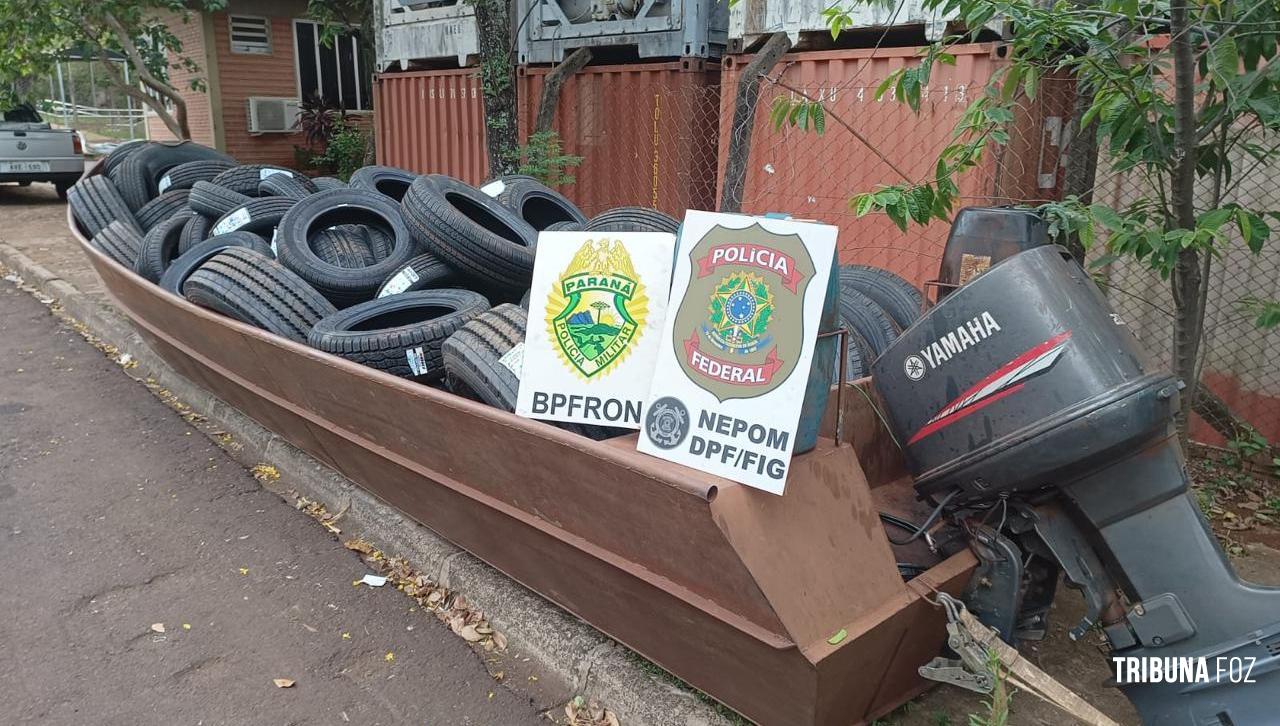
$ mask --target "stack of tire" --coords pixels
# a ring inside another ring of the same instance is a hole
[[[839,309],[842,326],[848,330],[844,381],[852,381],[870,375],[871,363],[907,328],[917,320],[922,310],[922,293],[908,281],[889,271],[866,265],[842,265],[839,270],[840,279]],[[836,377],[840,375],[837,364]]]
[[[511,303],[527,300],[539,230],[676,231],[677,220],[654,210],[626,206],[588,220],[569,200],[531,177],[514,175],[496,179],[478,188],[444,175],[421,175],[380,165],[361,168],[346,182],[327,177],[311,178],[279,166],[238,164],[224,153],[190,142],[175,144],[140,142],[121,146],[103,161],[101,174],[85,177],[69,191],[68,202],[77,221],[99,251],[168,291],[239,321],[387,373],[444,388],[511,411],[519,369],[508,354],[523,347],[525,311]],[[617,429],[563,426],[596,439],[617,434]]]

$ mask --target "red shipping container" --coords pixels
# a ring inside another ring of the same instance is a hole
[[[714,209],[717,173],[716,151],[720,101],[719,68],[696,61],[687,61],[587,67],[567,80],[562,88],[552,128],[561,136],[564,153],[584,157],[580,166],[566,170],[576,181],[559,189],[590,216],[614,207],[628,205],[654,207],[682,219],[685,209]],[[526,66],[518,69],[520,136],[526,140],[534,125],[546,76],[553,68]]]
[[[483,102],[478,68],[461,69],[382,74],[375,77],[374,90],[376,130],[375,141],[377,163],[421,173],[447,174],[477,185],[488,177]]]
[[[786,55],[762,82],[741,209],[748,213],[782,212],[839,225],[841,262],[869,264],[896,272],[917,285],[936,277],[949,225],[939,222],[901,232],[883,213],[857,218],[848,204],[854,194],[905,181],[894,166],[914,182],[931,179],[939,152],[953,141],[953,130],[970,103],[1004,62],[996,44],[974,44],[951,48],[956,65],[935,64],[918,114],[892,97],[891,91],[878,101],[874,91],[891,72],[918,61],[922,48],[886,48],[808,52]],[[989,145],[981,167],[960,176],[961,206],[1001,204],[1059,198],[1061,185],[1060,126],[1070,118],[1072,97],[1067,83],[1044,81],[1035,100],[1022,102],[1007,147]],[[788,86],[822,102],[829,109],[824,136],[789,127],[776,131],[769,121],[769,110],[778,94],[797,96]],[[719,169],[723,170],[732,131],[734,98],[741,70],[751,57],[733,56],[724,59],[720,116]],[[837,115],[867,140],[860,141],[836,120]]]

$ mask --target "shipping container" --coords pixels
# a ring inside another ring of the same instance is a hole
[[[576,180],[560,189],[590,216],[615,206],[636,205],[653,207],[681,218],[686,209],[714,209],[717,171],[716,156],[720,101],[719,68],[693,59],[676,62],[588,67],[568,79],[562,88],[552,128],[561,136],[564,153],[583,157],[580,166],[566,170]],[[518,73],[520,136],[527,139],[533,128],[549,67],[520,67]]]
[[[720,58],[727,42],[728,4],[726,0],[618,0],[614,3],[595,0],[517,0],[515,7],[520,64],[559,63],[568,52],[580,47],[608,47],[634,49],[639,58]]]
[[[731,52],[740,52],[745,48],[751,48],[763,37],[776,32],[784,32],[791,36],[794,44],[802,34],[813,33],[826,36],[830,32],[827,20],[822,13],[833,6],[830,0],[742,0],[730,6],[728,32]],[[924,40],[938,41],[944,36],[948,23],[956,21],[956,14],[923,8],[923,0],[900,0],[895,4],[884,3],[845,5],[853,21],[853,26],[844,32],[851,33],[864,29],[917,28],[923,31]],[[1003,29],[1003,20],[994,20],[986,26],[999,34]]]
[[[473,184],[479,184],[486,178],[488,169],[483,104],[480,79],[476,68],[385,74],[375,76],[374,88],[376,135],[376,155],[378,163],[402,168],[420,173],[439,173],[453,176]]]
[[[918,61],[921,48],[889,48],[806,52],[784,56],[762,85],[752,136],[742,208],[747,213],[782,212],[839,225],[841,261],[888,268],[918,285],[936,277],[949,225],[939,222],[901,232],[886,215],[875,213],[859,219],[848,204],[854,194],[876,190],[878,186],[931,179],[939,153],[952,142],[955,125],[995,72],[1005,65],[1001,44],[974,44],[954,47],[955,65],[935,65],[918,114],[894,98],[891,90],[878,100],[875,89],[891,72]],[[1060,198],[1062,175],[1062,124],[1069,119],[1073,95],[1067,82],[1047,79],[1034,100],[1021,99],[1008,146],[990,145],[980,167],[958,177],[962,206],[1008,204]],[[796,91],[823,102],[828,111],[823,135],[790,127],[775,129],[768,119],[773,100],[778,94],[800,98]],[[718,167],[723,171],[732,132],[734,99],[741,70],[751,57],[730,55],[723,63]]]
[[[376,49],[378,71],[397,70],[416,70],[417,65],[444,61],[462,67],[468,65],[468,59],[478,54],[478,39],[473,6],[461,0],[374,0],[378,33]]]

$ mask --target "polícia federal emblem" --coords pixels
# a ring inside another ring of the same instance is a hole
[[[769,287],[761,276],[750,272],[735,272],[721,279],[711,295],[708,318],[702,329],[711,343],[721,350],[739,355],[749,354],[769,345],[772,339],[767,333],[774,310],[774,299]]]
[[[648,300],[644,286],[638,278],[628,251],[621,240],[602,238],[587,241],[578,251],[549,294],[546,307],[547,322],[556,352],[566,366],[586,379],[606,374],[623,361],[643,328],[648,310]]]

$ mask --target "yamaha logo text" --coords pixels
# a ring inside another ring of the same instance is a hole
[[[918,354],[909,355],[904,361],[904,372],[911,381],[920,380],[928,372],[936,369],[957,355],[985,340],[995,333],[1001,331],[1001,327],[989,312],[985,311],[920,350]]]

